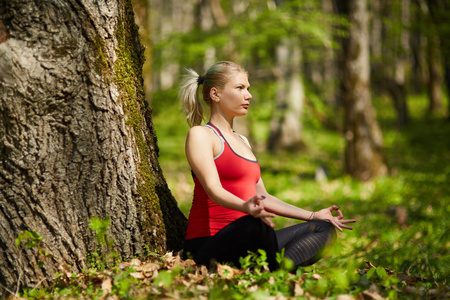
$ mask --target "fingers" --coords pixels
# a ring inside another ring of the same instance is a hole
[[[353,230],[353,227],[344,225],[341,225],[341,229],[342,228],[350,230]]]
[[[357,221],[355,219],[351,219],[349,220],[340,220],[340,222],[344,224],[349,223],[353,223]]]
[[[335,218],[331,219],[330,221],[333,225],[334,226],[340,231],[342,232],[342,229],[339,225],[334,219]]]
[[[263,201],[265,198],[265,196],[255,195],[255,196],[246,201],[249,203],[249,214],[256,218],[259,218],[265,223],[271,227],[274,227],[275,225],[271,219],[275,217],[275,215],[264,210],[264,206]]]
[[[267,217],[263,218],[261,218],[262,221],[269,226],[273,228],[274,226],[275,228],[275,225],[271,219]]]
[[[355,220],[341,220],[333,218],[333,219],[329,221],[339,230],[342,232],[342,228],[350,230],[353,230],[353,227],[345,225],[345,224],[349,223],[353,223],[357,221]]]
[[[343,215],[342,211],[338,210],[341,208],[339,207],[340,206],[334,205],[329,208],[330,210],[331,211],[329,212],[336,211],[338,215],[338,219],[342,219],[343,217]]]

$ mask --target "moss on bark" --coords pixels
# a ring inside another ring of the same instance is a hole
[[[123,19],[119,19],[116,29],[116,34],[118,45],[116,50],[117,56],[117,60],[114,65],[115,75],[113,80],[117,85],[121,92],[121,97],[127,116],[126,123],[132,130],[133,135],[137,149],[139,159],[138,166],[138,194],[135,199],[143,202],[138,206],[138,215],[147,217],[141,218],[143,230],[147,231],[145,238],[146,242],[151,244],[162,251],[165,247],[166,241],[165,242],[166,230],[162,218],[162,214],[158,196],[156,192],[154,178],[151,164],[152,158],[151,151],[158,151],[157,147],[152,147],[151,134],[144,116],[150,108],[146,106],[144,95],[142,77],[142,67],[145,60],[144,53],[144,49],[139,39],[138,27],[135,23],[133,9],[130,1],[125,1],[125,6],[123,12]],[[157,235],[154,234],[156,228]]]

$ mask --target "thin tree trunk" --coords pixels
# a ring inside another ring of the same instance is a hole
[[[271,130],[268,142],[268,149],[275,152],[281,150],[298,150],[304,147],[302,136],[301,116],[303,111],[304,97],[304,89],[300,71],[301,61],[301,50],[296,39],[284,39],[277,48],[277,66],[276,73],[278,89],[277,96],[277,107],[271,122]]]
[[[429,75],[429,79],[427,85],[427,89],[429,101],[428,112],[430,114],[434,114],[438,112],[442,107],[442,85],[443,81],[442,74],[442,65],[440,57],[439,38],[436,34],[429,34],[427,41],[427,58]]]
[[[211,10],[215,20],[215,23],[220,27],[226,26],[228,23],[227,19],[224,13],[220,4],[220,0],[209,0],[210,6],[211,6]]]
[[[331,45],[326,45],[324,56],[322,63],[322,71],[324,84],[321,88],[323,92],[325,102],[332,106],[337,106],[336,92],[337,88],[337,69],[335,53]],[[322,3],[322,10],[325,14],[330,15],[334,14],[333,4],[333,0],[323,0]],[[332,36],[332,34],[329,35]]]
[[[343,41],[343,53],[342,68],[343,72],[342,79],[343,96],[345,113],[345,136],[347,141],[346,150],[346,171],[352,176],[361,180],[368,180],[375,176],[386,174],[387,170],[382,153],[383,142],[381,133],[376,120],[374,108],[371,103],[370,86],[370,75],[369,52],[368,18],[365,0],[349,0],[337,2],[339,10],[347,15],[351,25],[348,38]]]
[[[401,26],[394,24],[385,27],[386,37],[384,43],[385,51],[382,60],[384,61],[380,67],[383,78],[384,85],[391,96],[394,107],[397,113],[397,127],[401,127],[409,122],[409,113],[406,99],[407,95],[405,83],[406,69],[406,57],[408,53],[409,35],[408,31],[409,23],[409,0],[401,0],[400,3],[386,3],[383,14],[401,23]]]
[[[158,151],[149,108],[144,99],[142,76],[143,48],[140,44],[130,0],[123,1],[27,0],[0,0],[0,19],[8,33],[8,38],[1,40],[0,51],[0,284],[14,290],[19,286],[33,286],[40,282],[45,286],[61,268],[70,265],[70,272],[80,272],[87,267],[86,254],[96,252],[106,257],[107,253],[115,252],[123,260],[143,253],[146,246],[153,250],[180,249],[186,220],[179,210],[167,187],[158,163]],[[89,224],[93,217],[111,220],[106,232],[112,243],[100,246]],[[37,233],[42,239],[39,247],[26,248],[23,241],[17,248],[15,242],[20,233],[25,231]],[[39,255],[41,249],[50,254],[45,257]]]
[[[450,67],[450,63],[448,57],[450,53],[450,42],[448,38],[450,31],[448,28],[448,21],[446,21],[449,15],[450,4],[446,1],[438,0],[428,0],[429,27],[427,55],[429,68],[429,80],[428,84],[429,106],[428,111],[432,114],[437,112],[442,106],[442,86],[444,79],[448,90],[450,93],[450,74],[448,74]],[[444,61],[442,64],[441,54]],[[445,77],[443,79],[443,71]],[[449,112],[450,110],[450,103],[449,105]]]

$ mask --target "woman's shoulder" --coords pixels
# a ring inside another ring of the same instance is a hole
[[[190,128],[188,132],[188,135],[209,135],[210,131],[210,129],[205,126],[201,125],[197,125]]]
[[[190,128],[187,134],[187,140],[201,141],[204,142],[211,140],[212,135],[214,134],[211,129],[205,126],[199,125]]]
[[[207,126],[195,126],[189,129],[186,140],[186,147],[185,149],[187,154],[192,153],[201,153],[208,154],[205,152],[212,151],[216,146],[216,142],[214,139],[214,133]]]

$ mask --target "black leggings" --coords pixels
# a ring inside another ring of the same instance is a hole
[[[267,255],[267,260],[270,270],[275,270],[279,267],[276,258],[276,253],[285,248],[284,256],[293,261],[296,267],[310,265],[318,261],[324,255],[323,251],[329,246],[333,244],[336,238],[336,233],[334,227],[331,223],[323,221],[312,221],[299,224],[275,231],[259,219],[248,215],[233,222],[221,230],[213,236],[190,239],[186,239],[183,254],[184,259],[191,257],[198,264],[209,266],[214,262],[225,263],[231,263],[238,267],[240,266],[239,258],[247,256],[249,251],[255,252],[259,249],[265,250]]]

